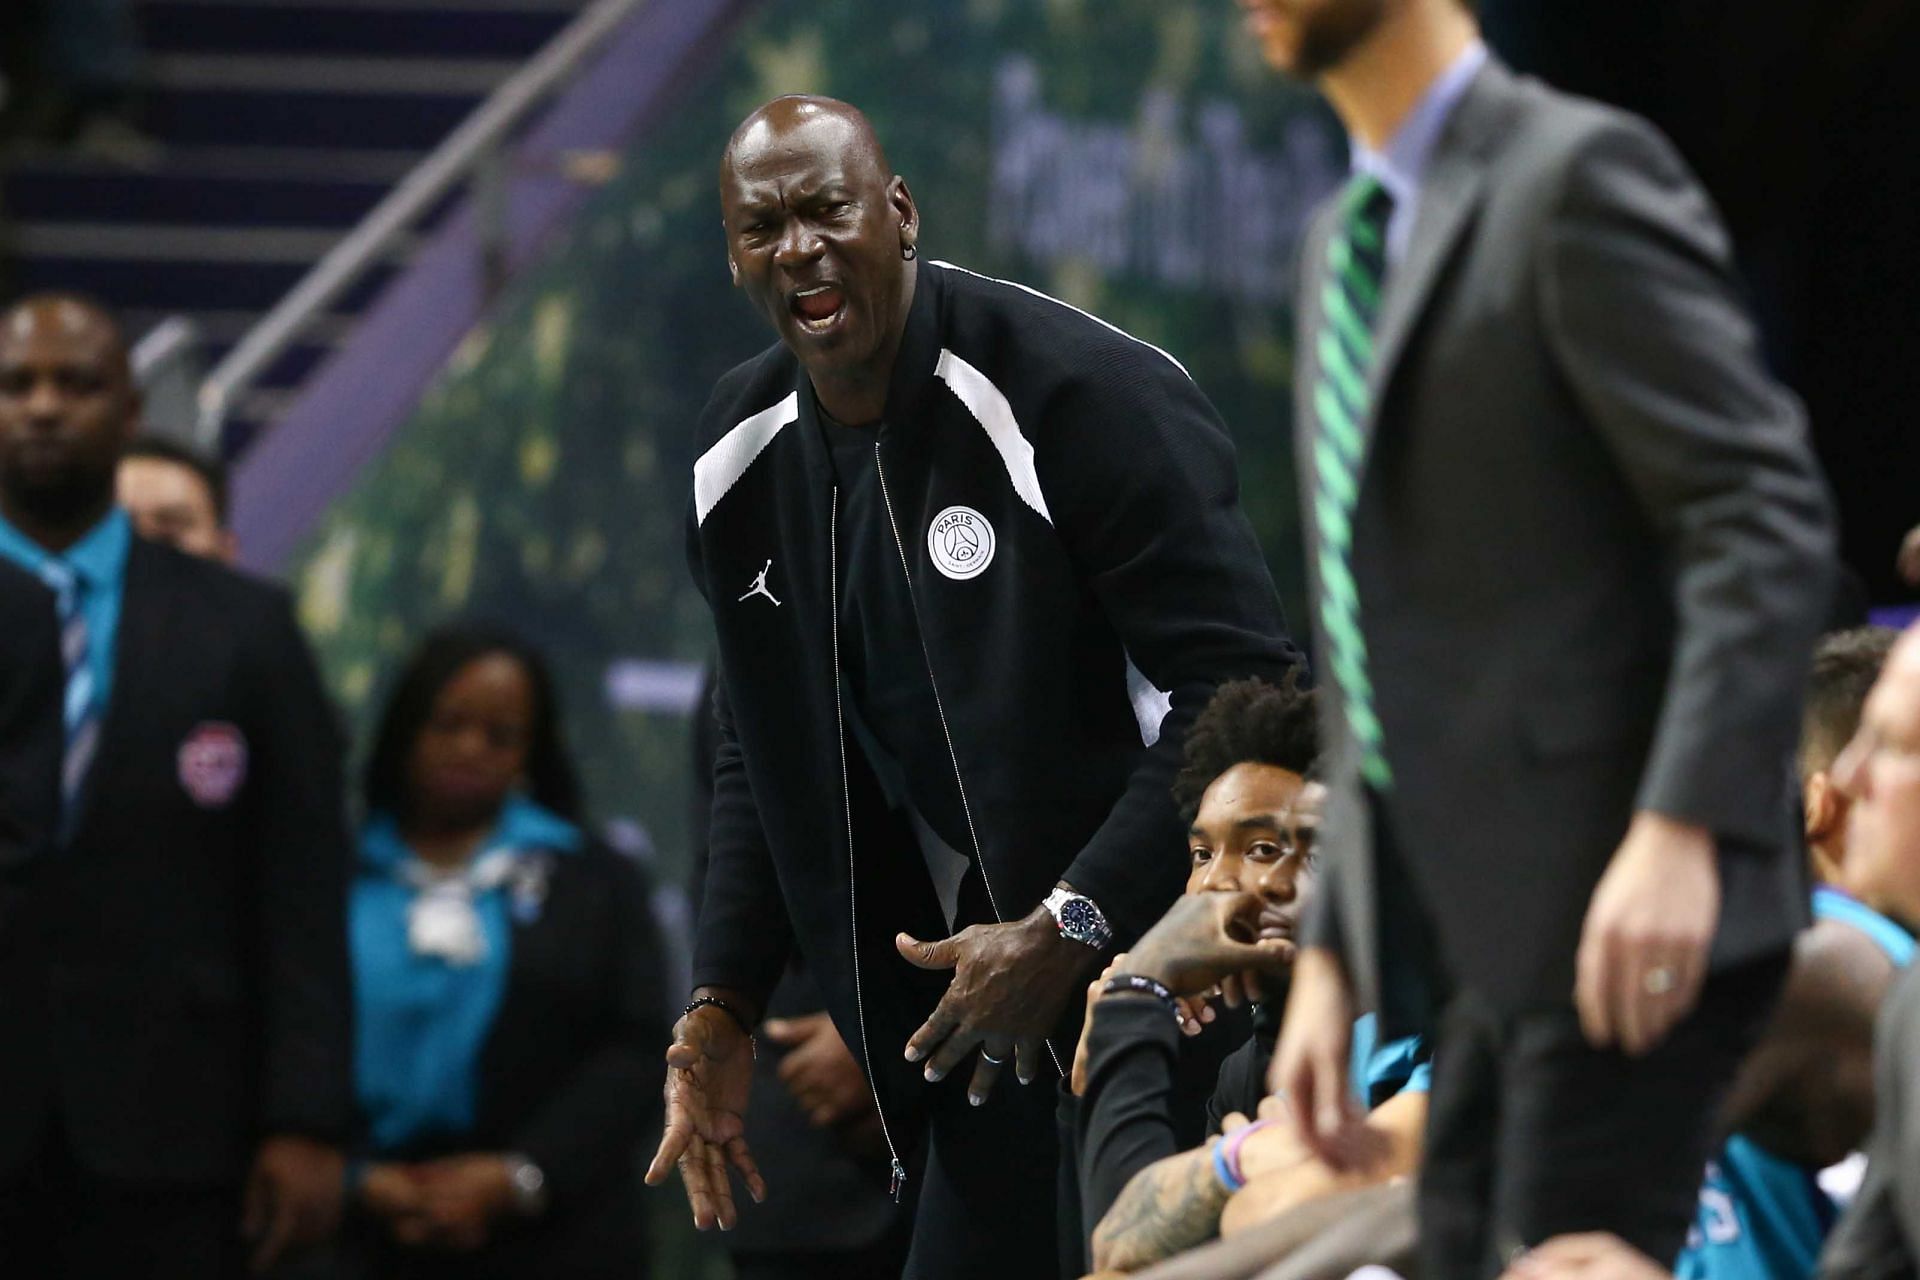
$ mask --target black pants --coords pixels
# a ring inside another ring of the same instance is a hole
[[[240,1237],[240,1196],[237,1188],[158,1184],[100,1177],[78,1167],[62,1135],[50,1134],[25,1174],[0,1186],[0,1274],[49,1280],[230,1280],[246,1275],[244,1245]]]
[[[1637,1059],[1587,1046],[1572,1007],[1499,1017],[1469,991],[1455,995],[1442,1017],[1420,1194],[1422,1280],[1478,1280],[1497,1275],[1518,1251],[1566,1232],[1611,1231],[1667,1267],[1676,1257],[1695,1212],[1703,1169],[1716,1135],[1716,1116],[1737,1067],[1764,1029],[1787,971],[1786,955],[1746,964],[1708,979],[1697,1009],[1647,1056]]]
[[[971,1056],[963,1066],[931,1091],[927,1149],[919,1189],[912,1244],[903,1280],[1054,1280],[1060,1268],[1057,1216],[1058,1131],[1055,1110],[1057,1086],[1050,1070],[1030,1085],[1019,1085],[1009,1065],[984,1106],[969,1107],[965,1091],[975,1063]]]
[[[780,1253],[741,1251],[732,1253],[735,1280],[898,1280],[902,1273],[904,1249],[891,1239],[862,1249]]]

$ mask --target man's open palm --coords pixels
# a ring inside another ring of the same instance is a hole
[[[645,1178],[650,1186],[664,1182],[669,1168],[678,1165],[697,1229],[732,1228],[737,1220],[728,1166],[740,1173],[756,1203],[764,1199],[765,1186],[744,1139],[744,1118],[750,1092],[754,1057],[752,1039],[723,1011],[708,1005],[682,1018],[675,1028],[675,1040],[666,1053],[668,1071],[664,1089],[666,1112],[663,1139]]]

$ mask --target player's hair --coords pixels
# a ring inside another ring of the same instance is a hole
[[[1283,768],[1305,777],[1313,771],[1319,750],[1318,707],[1313,690],[1301,688],[1299,668],[1290,669],[1279,686],[1254,677],[1222,684],[1193,723],[1185,739],[1183,766],[1173,782],[1172,795],[1184,821],[1191,822],[1197,813],[1202,796],[1214,780],[1238,764],[1250,762]]]
[[[1815,650],[1803,719],[1799,757],[1802,776],[1828,769],[1857,730],[1864,703],[1899,635],[1892,627],[1868,626],[1830,633],[1821,640]]]
[[[134,440],[123,452],[122,459],[147,459],[174,464],[190,470],[206,485],[212,500],[217,522],[223,529],[227,526],[229,515],[229,485],[227,467],[217,458],[166,436],[146,434]]]
[[[564,819],[580,821],[581,809],[577,776],[564,744],[554,682],[544,657],[526,641],[506,630],[478,624],[454,624],[431,632],[405,666],[386,702],[365,776],[365,802],[369,812],[384,811],[404,821],[410,800],[407,778],[409,758],[442,689],[472,662],[494,655],[509,656],[523,668],[533,689],[533,720],[527,748],[526,775],[529,798]]]

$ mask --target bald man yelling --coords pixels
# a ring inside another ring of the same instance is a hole
[[[1181,826],[1168,792],[1185,728],[1220,681],[1255,675],[1277,682],[1298,659],[1238,495],[1232,448],[1216,413],[1174,357],[1036,291],[925,258],[919,210],[863,115],[832,99],[788,97],[765,104],[733,133],[720,165],[720,194],[731,278],[780,340],[721,379],[702,418],[688,527],[690,570],[713,609],[720,644],[722,736],[693,997],[668,1056],[667,1133],[649,1178],[660,1182],[677,1161],[701,1227],[735,1220],[729,1165],[759,1198],[745,1107],[753,1026],[794,947],[819,979],[835,1022],[864,1066],[881,1113],[893,1192],[919,1191],[909,1277],[1055,1275],[1053,1084],[1072,1049],[1069,997],[1178,896]]]

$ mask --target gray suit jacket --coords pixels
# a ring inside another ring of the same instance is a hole
[[[1818,1269],[1821,1280],[1885,1280],[1916,1275],[1916,1244],[1920,1242],[1920,1128],[1914,1127],[1920,1114],[1920,969],[1910,969],[1902,976],[1882,1007],[1875,1039],[1875,1123],[1868,1144],[1868,1169],[1860,1190],[1828,1240]]]
[[[1489,62],[1453,111],[1429,162],[1407,254],[1387,277],[1370,380],[1371,415],[1351,548],[1374,700],[1397,783],[1381,805],[1367,804],[1339,700],[1326,699],[1330,755],[1327,880],[1308,921],[1308,937],[1341,950],[1364,998],[1377,1004],[1380,968],[1403,931],[1380,919],[1374,817],[1382,818],[1452,979],[1508,1009],[1568,1003],[1578,934],[1592,890],[1637,808],[1709,826],[1719,836],[1724,908],[1713,961],[1720,967],[1786,947],[1808,911],[1792,820],[1790,765],[1809,653],[1832,591],[1832,518],[1797,401],[1767,376],[1732,277],[1728,242],[1707,197],[1665,141],[1644,121],[1559,93]],[[1297,442],[1306,511],[1313,511],[1315,348],[1332,210],[1309,233],[1300,309]],[[1308,518],[1309,563],[1318,593],[1318,535]]]

